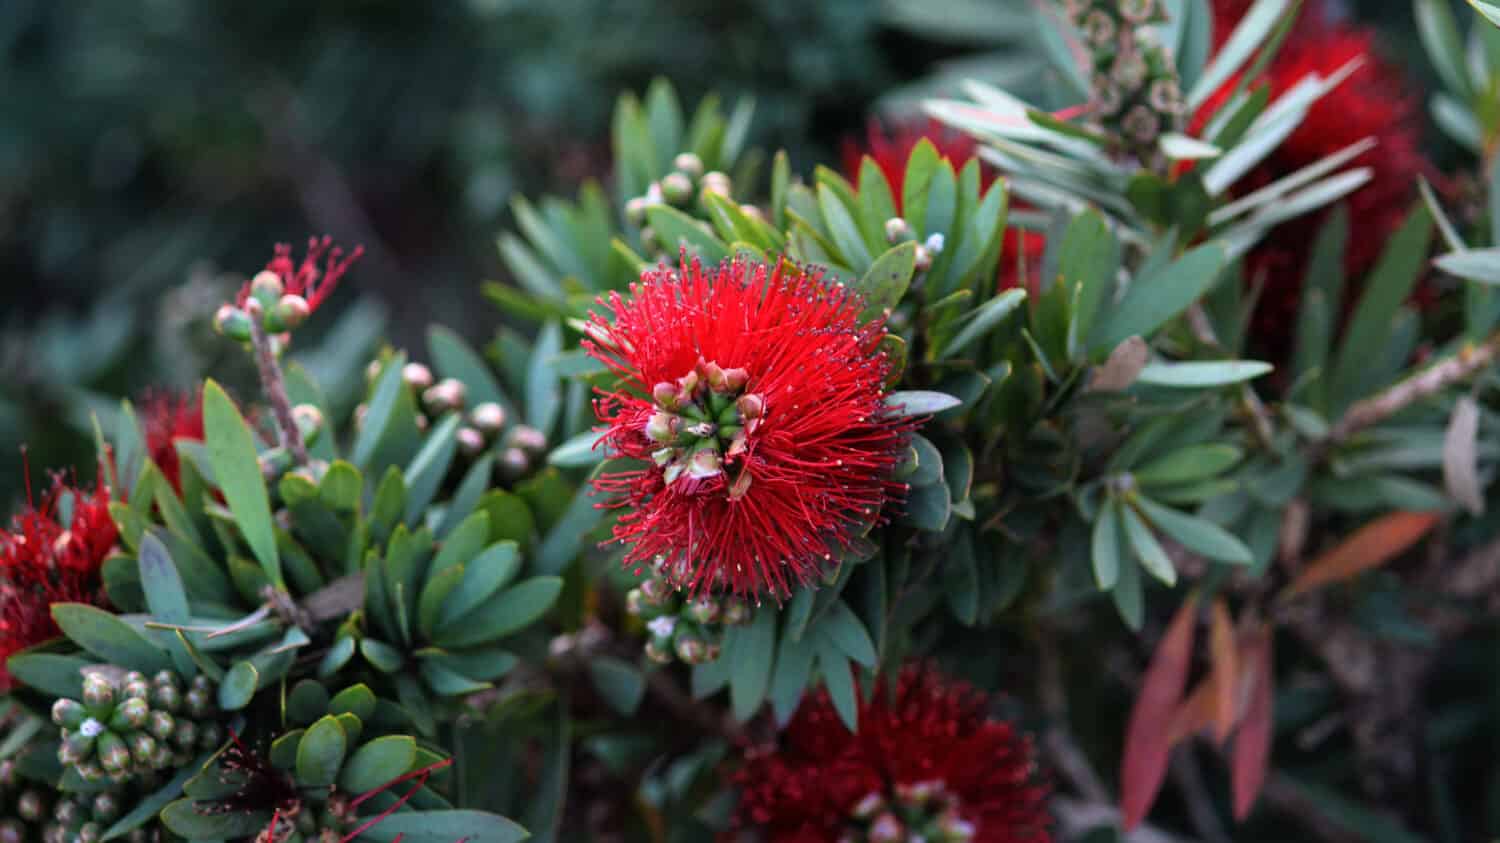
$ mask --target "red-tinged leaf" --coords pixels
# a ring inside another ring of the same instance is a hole
[[[1236,718],[1236,702],[1239,671],[1234,626],[1225,602],[1220,598],[1214,601],[1211,611],[1211,646],[1212,668],[1211,679],[1214,689],[1213,709],[1214,740],[1221,746],[1232,731]]]
[[[1217,690],[1215,677],[1211,675],[1201,680],[1173,714],[1168,735],[1170,747],[1174,747],[1183,740],[1205,729],[1214,723]]]
[[[1426,534],[1438,522],[1439,514],[1432,512],[1394,512],[1377,519],[1361,528],[1338,545],[1311,562],[1287,588],[1282,595],[1283,599],[1293,597],[1327,584],[1346,581],[1363,572],[1380,566],[1404,553]]]
[[[1272,634],[1268,627],[1259,631],[1242,655],[1252,673],[1253,679],[1247,709],[1234,739],[1231,778],[1234,817],[1239,822],[1245,818],[1254,804],[1265,781],[1269,762],[1272,732],[1273,677]]]
[[[1195,630],[1196,595],[1190,594],[1183,602],[1158,645],[1144,676],[1128,725],[1121,767],[1121,789],[1120,808],[1125,830],[1131,830],[1144,819],[1156,797],[1165,774],[1172,745],[1171,734],[1175,714],[1183,697],[1192,650]]]

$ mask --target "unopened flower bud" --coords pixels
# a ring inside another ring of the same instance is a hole
[[[640,234],[641,243],[644,250],[649,253],[657,252],[661,250],[656,231],[653,227],[649,226],[641,227]]]
[[[173,741],[178,747],[190,748],[195,744],[197,737],[197,726],[192,720],[180,719],[173,734]]]
[[[214,329],[221,335],[237,341],[245,342],[251,340],[251,324],[249,315],[242,310],[232,305],[225,304],[216,311],[213,321]]]
[[[306,443],[310,445],[316,442],[324,427],[324,418],[320,409],[313,404],[300,404],[292,407],[292,415],[299,432]]]
[[[268,481],[275,481],[292,468],[293,460],[291,455],[285,448],[278,446],[259,455],[257,459],[263,477]]]
[[[706,479],[722,474],[722,459],[712,442],[703,442],[690,457],[687,469],[690,476],[697,479]]]
[[[707,660],[707,647],[702,639],[694,635],[685,635],[677,637],[674,641],[674,652],[680,660],[689,665],[701,664]]]
[[[137,671],[130,671],[123,677],[123,696],[144,699],[149,698],[150,686],[145,675]]]
[[[720,606],[714,598],[708,596],[704,596],[692,600],[688,603],[685,609],[686,616],[691,620],[701,625],[710,624],[717,620],[720,613]]]
[[[459,410],[463,408],[466,398],[466,387],[461,381],[451,378],[446,378],[423,391],[423,401],[428,411],[434,415],[438,415],[449,410]]]
[[[77,843],[98,843],[102,834],[102,830],[97,822],[87,822],[80,827],[76,835],[76,839]]]
[[[939,232],[930,235],[923,245],[934,257],[941,254],[945,247],[945,236]]]
[[[704,164],[702,160],[697,154],[690,152],[684,152],[675,156],[673,160],[673,167],[693,179],[700,178],[704,173]]]
[[[504,410],[497,402],[489,401],[478,404],[469,414],[469,420],[472,426],[487,437],[497,435],[505,424],[506,418]]]
[[[857,821],[866,822],[873,818],[884,809],[886,802],[878,791],[871,791],[859,800],[850,811],[850,816]]]
[[[404,383],[415,390],[425,390],[434,384],[434,377],[430,369],[424,364],[414,362],[405,364],[402,369],[402,378]]]
[[[287,294],[280,298],[271,312],[281,329],[294,329],[304,323],[311,314],[311,307],[305,298],[299,295]]]
[[[526,453],[518,448],[511,447],[505,449],[500,456],[500,468],[503,474],[512,479],[521,477],[526,474],[530,466],[530,460]]]
[[[485,437],[480,431],[470,427],[462,427],[457,431],[456,438],[460,452],[466,457],[471,459],[477,457],[484,452],[486,445]]]
[[[155,759],[158,743],[152,736],[144,732],[136,732],[131,735],[128,742],[128,747],[133,758],[141,765],[152,766]]]
[[[58,760],[64,764],[75,764],[89,758],[94,748],[97,735],[101,732],[95,731],[91,732],[81,729],[77,731],[64,731],[58,750]],[[94,720],[89,720],[85,723],[99,723]]]
[[[35,790],[28,790],[22,793],[16,804],[17,812],[20,818],[29,822],[36,822],[44,817],[46,810],[45,799],[41,793]]]
[[[653,441],[667,443],[674,441],[682,426],[682,418],[671,413],[658,411],[650,417],[645,427],[645,435]]]
[[[734,626],[743,625],[751,619],[751,609],[748,603],[738,598],[731,598],[726,600],[722,612],[722,621],[725,625]]]
[[[111,729],[122,732],[137,730],[145,726],[150,714],[150,708],[144,699],[136,698],[128,698],[117,704],[111,716],[108,724]]]
[[[518,425],[513,428],[509,437],[509,444],[513,447],[519,448],[528,453],[533,455],[545,453],[547,446],[547,440],[546,435],[536,428],[525,425]]]
[[[659,382],[653,387],[652,394],[653,400],[657,406],[667,410],[676,410],[680,405],[678,387],[668,382]]]
[[[905,827],[893,813],[883,812],[872,823],[867,834],[867,840],[871,843],[903,843],[907,840]]]
[[[99,793],[94,797],[92,806],[94,819],[98,820],[109,821],[116,819],[121,811],[120,798],[110,793]]]
[[[671,172],[660,181],[663,198],[671,205],[680,206],[687,203],[693,197],[693,181],[687,174],[680,172]]]
[[[673,588],[663,579],[654,578],[643,582],[639,589],[647,603],[654,606],[662,606],[671,596]]]
[[[764,413],[764,399],[758,394],[753,393],[740,396],[736,402],[736,406],[742,419],[747,420],[753,420],[761,418]]]
[[[186,711],[189,716],[196,718],[203,718],[212,713],[213,699],[211,692],[195,687],[186,693],[184,699]]]
[[[66,827],[70,827],[76,824],[82,819],[80,807],[73,799],[64,797],[58,801],[53,812],[53,817],[57,822]]]
[[[919,244],[916,248],[914,259],[914,267],[917,272],[925,272],[930,269],[933,263],[933,254],[924,246]]]
[[[912,233],[910,224],[902,217],[897,216],[888,219],[884,224],[884,234],[887,242],[893,245],[909,238]]]
[[[627,592],[625,600],[625,605],[627,613],[634,617],[641,617],[647,608],[646,598],[640,588],[632,588]]]
[[[646,217],[646,211],[649,206],[646,200],[641,197],[635,197],[628,200],[625,205],[625,214],[628,221],[633,225],[639,227],[644,224]]]
[[[200,747],[204,749],[213,749],[218,747],[222,740],[221,726],[211,721],[202,725],[199,729],[198,742]]]
[[[77,729],[88,715],[83,705],[74,700],[66,698],[59,698],[54,703],[51,709],[51,717],[54,724],[67,729]]]
[[[117,734],[109,730],[100,735],[96,742],[96,750],[100,763],[106,772],[112,774],[124,771],[130,768],[131,760],[130,752],[123,739]]]
[[[172,736],[176,727],[176,719],[170,714],[164,711],[152,711],[147,726],[147,731],[160,741],[166,741]]]
[[[673,660],[673,655],[669,643],[664,643],[658,642],[655,638],[647,641],[644,650],[648,658],[660,664],[670,664]]]
[[[115,698],[115,687],[107,678],[98,673],[89,673],[83,681],[83,702],[89,707],[106,707],[113,703]]]
[[[672,639],[677,623],[676,617],[665,615],[654,619],[647,624],[648,629],[654,639]]]
[[[101,781],[105,778],[105,774],[102,768],[96,763],[91,761],[89,762],[79,763],[75,766],[80,778],[87,782],[96,782]]]
[[[702,192],[707,193],[715,193],[727,198],[732,194],[732,183],[728,175],[719,171],[710,171],[702,177]]]
[[[280,276],[274,272],[267,270],[263,270],[254,276],[250,285],[250,293],[264,305],[272,305],[285,294],[284,284]]]

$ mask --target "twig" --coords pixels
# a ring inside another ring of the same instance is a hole
[[[286,390],[284,376],[271,343],[271,338],[261,324],[261,310],[258,302],[253,297],[245,302],[250,316],[251,341],[262,388],[271,406],[278,431],[280,445],[288,450],[297,466],[308,465],[309,458],[300,430],[297,426]]]
[[[1500,334],[1496,334],[1477,346],[1464,346],[1457,354],[1399,382],[1371,397],[1355,403],[1342,416],[1319,445],[1318,453],[1344,441],[1354,434],[1386,419],[1412,404],[1436,394],[1446,388],[1470,377],[1494,361],[1500,353]]]
[[[1212,799],[1204,783],[1202,771],[1193,752],[1193,746],[1180,746],[1172,755],[1170,772],[1185,802],[1190,820],[1197,834],[1208,843],[1232,843],[1224,828],[1220,817],[1213,807]]]

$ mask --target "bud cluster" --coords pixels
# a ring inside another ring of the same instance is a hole
[[[940,232],[935,232],[915,247],[914,265],[916,272],[925,272],[930,269],[935,258],[943,252],[946,237]],[[891,246],[914,239],[914,232],[911,226],[903,217],[897,216],[888,219],[884,224],[884,232],[886,240]]]
[[[1161,0],[1063,0],[1063,4],[1089,55],[1093,113],[1100,126],[1116,139],[1121,148],[1149,166],[1155,166],[1162,159],[1157,151],[1157,141],[1164,134],[1181,129],[1185,107],[1175,63],[1169,48],[1160,42],[1156,29],[1150,26],[1166,20]]]
[[[311,314],[312,308],[305,296],[287,291],[281,276],[269,270],[263,270],[250,281],[247,296],[238,304],[223,304],[216,313],[213,322],[215,329],[222,335],[243,342],[249,342],[252,337],[252,322],[258,322],[263,330],[270,335],[285,333],[299,327]]]
[[[962,819],[958,798],[940,781],[895,785],[893,798],[888,794],[871,792],[857,802],[851,810],[844,833],[839,839],[848,843],[908,843],[913,840],[928,843],[968,843],[975,838],[976,830],[974,823]]]
[[[718,598],[708,594],[689,599],[673,587],[660,569],[662,563],[658,561],[658,572],[626,595],[626,607],[629,614],[644,621],[649,634],[645,649],[647,656],[658,663],[670,663],[674,658],[693,665],[715,660],[719,655],[724,627],[746,624],[753,617],[749,604],[739,598]]]
[[[60,697],[51,708],[52,719],[62,730],[58,758],[63,765],[73,767],[85,782],[126,782],[146,771],[182,767],[191,763],[196,752],[218,747],[224,734],[215,719],[214,685],[201,674],[185,687],[176,672],[163,670],[150,679],[138,672],[125,673],[118,681],[99,671],[84,677],[82,701]]]
[[[36,786],[21,779],[15,761],[0,761],[0,843],[97,843],[105,831],[139,801],[139,796],[114,789],[85,794],[57,794],[52,788]],[[121,839],[128,843],[153,843],[161,837],[153,822],[144,827],[135,829]],[[148,793],[161,783],[152,781]]]
[[[675,249],[675,244],[659,242],[656,230],[647,225],[648,209],[653,206],[665,205],[686,211],[698,210],[701,217],[707,213],[707,195],[714,194],[732,200],[732,182],[728,175],[719,171],[705,171],[705,165],[699,156],[691,152],[683,152],[673,158],[673,171],[649,185],[645,194],[628,200],[625,206],[626,219],[633,225],[641,228],[640,235],[643,246],[650,254],[659,255]],[[763,215],[759,208],[751,204],[741,204],[740,209],[746,216],[763,220]],[[699,224],[708,233],[713,235],[713,228],[706,222],[700,220]]]
[[[427,365],[412,362],[402,368],[402,381],[414,394],[418,408],[417,423],[420,429],[427,430],[434,421],[451,412],[462,413],[464,422],[456,434],[460,455],[471,461],[495,448],[499,449],[498,462],[502,473],[507,479],[515,480],[525,476],[542,464],[549,443],[543,433],[527,425],[511,424],[503,407],[492,401],[471,403],[468,386],[461,380],[451,377],[438,380]],[[367,368],[367,377],[372,380],[381,372],[381,361],[372,361]],[[356,409],[356,425],[362,427],[367,405],[361,404]]]
[[[649,417],[643,433],[658,446],[652,453],[652,460],[664,469],[664,482],[669,485],[683,478],[705,480],[725,475],[727,466],[745,453],[747,437],[756,430],[766,410],[763,396],[745,391],[750,374],[742,368],[724,369],[714,362],[700,361],[694,370],[673,382],[658,382],[652,391],[655,412]],[[751,474],[742,468],[733,478],[726,478],[729,496],[737,499],[749,489]]]

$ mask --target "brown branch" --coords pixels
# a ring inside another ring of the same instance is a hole
[[[1355,403],[1341,417],[1318,447],[1319,453],[1346,440],[1355,433],[1379,423],[1409,406],[1472,376],[1495,360],[1500,353],[1500,334],[1496,334],[1477,346],[1466,345],[1454,356],[1443,360],[1371,397]]]
[[[251,342],[263,391],[272,409],[281,446],[287,449],[297,466],[308,465],[309,457],[300,430],[297,426],[286,390],[284,376],[276,357],[271,338],[261,324],[263,310],[252,296],[246,303],[250,318]]]

